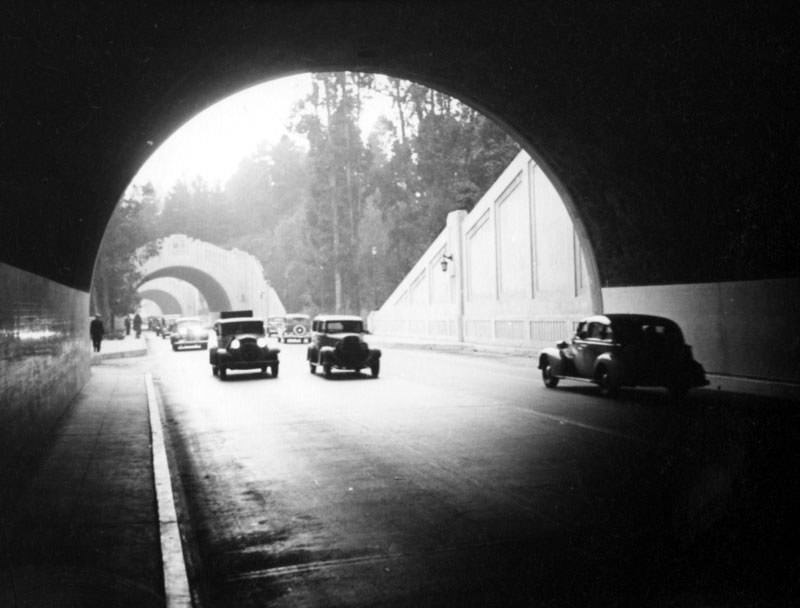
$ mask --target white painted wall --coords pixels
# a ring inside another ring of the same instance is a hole
[[[797,320],[797,309],[800,279],[751,281],[635,287],[603,288],[604,309],[608,312],[626,312],[633,311],[666,316],[678,322],[684,332],[687,342],[692,345],[695,356],[709,373],[775,381],[800,383],[800,333]]]
[[[468,215],[463,211],[450,213],[447,225],[380,310],[370,318],[375,332],[385,335],[497,344],[541,346],[568,336],[576,320],[591,312],[591,297],[585,265],[576,249],[576,237],[572,223],[560,197],[542,171],[525,152],[521,151]],[[444,254],[453,256],[444,272],[440,266]]]

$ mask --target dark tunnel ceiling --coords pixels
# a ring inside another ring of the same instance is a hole
[[[188,282],[197,288],[205,299],[210,312],[218,312],[231,309],[230,299],[221,284],[209,274],[199,269],[185,266],[169,266],[148,274],[142,278],[140,285],[157,278],[168,277],[176,278]]]
[[[240,89],[274,77],[310,70],[351,69],[386,73],[419,81],[464,99],[511,129],[560,187],[593,249],[604,286],[797,277],[800,246],[793,227],[800,223],[800,114],[797,110],[799,71],[797,10],[787,3],[732,2],[675,6],[671,3],[405,3],[323,2],[283,3],[201,1],[186,6],[157,2],[140,11],[118,3],[98,3],[90,10],[76,10],[72,3],[52,3],[42,12],[35,2],[11,2],[16,8],[5,11],[1,44],[2,98],[0,189],[0,260],[88,292],[97,251],[108,218],[130,179],[156,146],[196,113]]]
[[[182,314],[182,308],[177,298],[168,292],[158,289],[146,289],[138,292],[142,299],[148,299],[155,303],[160,308],[162,315],[169,315]]]

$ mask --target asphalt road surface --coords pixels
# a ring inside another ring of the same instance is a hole
[[[786,406],[704,391],[677,407],[662,390],[626,391],[617,400],[602,399],[591,385],[565,382],[555,390],[543,387],[533,359],[385,348],[380,379],[342,372],[330,380],[309,373],[304,345],[282,345],[280,377],[233,371],[226,382],[212,376],[206,351],[171,351],[167,342],[156,340],[150,362],[165,411],[188,553],[190,580],[203,606],[356,606],[747,605],[784,600],[797,592],[798,558],[786,536],[796,536],[797,417]]]

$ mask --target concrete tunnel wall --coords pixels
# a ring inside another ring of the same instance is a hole
[[[797,279],[800,244],[795,228],[800,222],[800,122],[796,110],[800,72],[797,14],[776,3],[733,2],[712,6],[677,7],[654,2],[631,6],[599,3],[431,3],[264,3],[199,1],[186,8],[162,4],[142,10],[107,2],[82,11],[67,3],[12,0],[4,12],[0,139],[0,337],[3,470],[20,446],[34,446],[63,412],[88,375],[89,346],[85,337],[92,268],[106,223],[131,177],[154,149],[191,116],[238,89],[278,76],[309,70],[353,69],[386,73],[422,82],[467,101],[511,130],[559,189],[580,234],[594,251],[602,289],[645,290],[648,285],[681,285]],[[749,307],[750,322],[757,322],[762,310]]]

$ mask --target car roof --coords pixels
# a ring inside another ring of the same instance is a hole
[[[302,313],[287,313],[284,318],[301,318],[306,319],[310,318],[310,316],[306,314]]]
[[[659,316],[633,313],[609,313],[602,315],[594,315],[583,319],[582,322],[597,322],[607,324],[623,323],[627,322],[641,324],[646,324],[650,323],[654,324],[659,323],[667,325],[678,325],[669,318]]]
[[[259,322],[263,323],[263,319],[252,317],[229,317],[231,318],[219,319],[215,322],[225,324],[231,323],[250,322]]]
[[[363,322],[362,317],[353,315],[317,315],[314,320],[317,321],[359,321]]]

